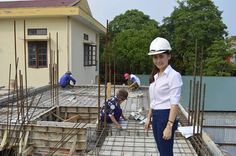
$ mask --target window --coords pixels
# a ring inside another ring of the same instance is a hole
[[[84,66],[96,66],[97,60],[96,45],[94,45],[86,44],[85,42],[84,47]]]
[[[47,42],[45,41],[29,41],[28,44],[28,66],[34,68],[43,68],[47,67]]]
[[[86,34],[84,34],[84,40],[88,40],[87,41],[89,40],[89,36]]]
[[[28,29],[28,35],[47,35],[47,29],[45,28],[42,28],[38,29]]]

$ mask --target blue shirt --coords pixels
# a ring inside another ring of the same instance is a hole
[[[70,81],[74,81],[73,82],[75,85],[76,81],[70,74],[64,74],[60,79],[59,83],[61,87],[67,87],[65,86],[69,85]]]
[[[115,96],[113,97],[106,102],[106,103],[107,104],[102,107],[100,112],[101,120],[104,121],[105,115],[106,112],[107,119],[108,122],[112,122],[111,121],[110,117],[113,115],[118,122],[119,120],[119,119],[122,113],[122,109],[121,109],[119,104],[118,103],[118,98]],[[105,113],[105,107],[107,107],[107,108]]]

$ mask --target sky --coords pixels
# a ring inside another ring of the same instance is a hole
[[[110,21],[114,19],[114,17],[124,13],[128,10],[133,9],[137,9],[141,11],[145,14],[150,16],[150,18],[155,20],[161,24],[162,24],[163,17],[168,17],[174,9],[174,7],[178,5],[177,4],[176,0],[87,0],[89,4],[93,17],[99,21],[99,22],[105,26],[106,26],[106,20]],[[235,18],[236,12],[236,0],[213,0],[215,5],[217,6],[220,11],[223,11],[222,16],[222,18],[225,25],[226,23],[227,29],[228,34],[229,32],[229,36],[236,36],[236,22],[234,16]]]
[[[114,19],[114,17],[124,13],[128,10],[133,9],[137,9],[141,11],[145,14],[150,16],[150,18],[155,20],[161,24],[164,17],[168,17],[174,9],[174,7],[178,5],[177,4],[176,0],[87,0],[89,4],[93,17],[106,27],[106,20],[110,21]],[[236,0],[213,0],[215,4],[221,12],[222,11],[223,11],[222,16],[223,21],[226,25],[227,27],[227,31],[229,34],[229,36],[236,36],[236,25],[235,18],[234,18],[236,14]],[[0,0],[1,1],[13,1],[11,0]]]

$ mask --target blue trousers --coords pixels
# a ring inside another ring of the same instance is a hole
[[[114,116],[117,122],[119,121],[122,114],[122,109],[120,108],[116,108],[114,111]],[[112,121],[107,113],[106,120],[108,123],[112,123]],[[104,122],[105,118],[105,114],[102,114],[101,119],[102,122]]]
[[[174,133],[177,128],[178,124],[178,122],[179,121],[175,120],[172,128],[172,134],[171,139],[167,140],[164,140],[163,137],[163,132],[167,124],[169,116],[170,109],[167,109],[163,110],[152,110],[152,127],[155,140],[156,141],[158,150],[160,154],[160,156],[173,156],[173,149]]]

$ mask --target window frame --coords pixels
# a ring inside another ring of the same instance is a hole
[[[47,35],[47,29],[48,28],[28,28],[27,30],[27,34],[30,36],[39,35]],[[39,33],[42,32],[45,31],[46,33]]]
[[[28,67],[31,68],[47,68],[48,66],[48,42],[46,41],[28,41]],[[35,46],[36,46],[36,50],[34,53],[33,48]],[[38,52],[41,50],[45,50],[44,51],[43,53]],[[32,57],[36,58],[35,59],[35,61],[32,61],[33,58]],[[41,46],[44,44],[44,47]],[[42,62],[42,65],[39,63]],[[29,46],[32,45],[32,47]]]
[[[97,64],[97,46],[93,44],[84,43],[84,66],[96,66]]]
[[[86,42],[87,40],[88,42],[89,38],[88,34],[84,34],[84,37],[83,37]]]

